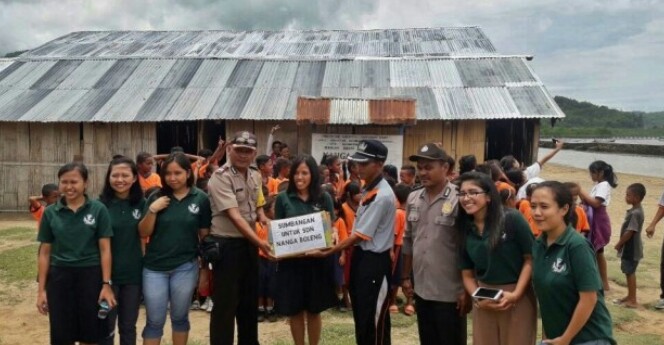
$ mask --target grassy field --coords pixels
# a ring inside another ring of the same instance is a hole
[[[48,337],[48,319],[37,314],[34,304],[37,287],[35,282],[37,245],[34,241],[36,234],[33,221],[4,221],[0,217],[0,345],[33,343],[46,344]],[[653,345],[664,344],[664,312],[654,310],[653,305],[657,302],[659,291],[659,269],[660,247],[664,233],[664,226],[660,224],[654,239],[643,238],[645,257],[637,270],[639,292],[637,297],[643,308],[634,310],[613,305],[611,301],[626,294],[625,279],[619,268],[620,262],[610,244],[606,251],[612,288],[607,294],[606,302],[611,313],[614,326],[614,335],[619,344],[636,345]],[[620,174],[620,185],[613,193],[613,201],[610,212],[614,229],[612,243],[617,241],[619,227],[626,207],[622,201],[625,187],[631,183],[638,181],[645,184],[649,192],[644,203],[647,223],[652,218],[658,197],[664,189],[664,179],[660,179]],[[351,314],[334,311],[323,312],[322,344],[347,345],[354,344],[354,330]],[[394,344],[405,345],[418,343],[416,318],[400,314],[392,316],[392,338]],[[284,319],[274,323],[260,323],[259,328],[261,344],[284,345],[292,343],[288,325]],[[209,314],[201,311],[191,312],[192,331],[190,344],[200,345],[209,343],[208,335]],[[544,174],[545,178],[566,181],[581,181],[583,188],[588,188],[586,172],[576,169],[547,165]],[[143,309],[137,323],[139,335],[145,322]],[[169,344],[170,325],[166,325],[164,344]],[[471,320],[469,320],[469,336],[472,332]]]

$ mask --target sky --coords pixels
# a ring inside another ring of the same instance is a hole
[[[258,0],[149,0],[145,1],[133,0],[0,0],[0,54],[33,48],[73,31],[104,30],[289,29],[362,29],[480,25],[501,54],[533,55],[532,67],[551,93],[624,110],[664,111],[664,0],[375,0],[282,0],[278,1]]]

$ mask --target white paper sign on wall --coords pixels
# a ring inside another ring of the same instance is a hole
[[[312,133],[312,150],[311,148],[312,157],[318,162],[320,162],[324,154],[329,154],[338,156],[343,160],[357,151],[357,147],[360,140],[369,139],[380,140],[388,149],[388,154],[386,164],[391,164],[400,167],[403,161],[403,136],[399,135],[383,135],[361,134],[338,134]]]

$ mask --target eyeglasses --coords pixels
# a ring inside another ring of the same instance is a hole
[[[233,140],[233,144],[246,144],[254,146],[258,143],[257,142],[256,140],[251,138],[247,138],[239,137],[240,138],[236,138]]]
[[[486,192],[484,191],[471,191],[467,192],[460,192],[457,194],[460,200],[461,199],[465,197],[469,197],[474,198],[482,194],[486,194]]]

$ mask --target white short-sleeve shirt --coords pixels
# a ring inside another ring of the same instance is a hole
[[[535,163],[527,167],[524,172],[526,176],[526,181],[530,180],[539,176],[541,172],[541,167],[539,163],[535,161]]]
[[[664,207],[664,192],[660,198],[659,203],[658,202],[659,206],[660,206]]]
[[[590,196],[594,198],[601,198],[605,201],[601,204],[604,206],[608,206],[610,203],[611,195],[611,191],[612,187],[610,185],[607,181],[603,181],[594,185],[590,192]]]

